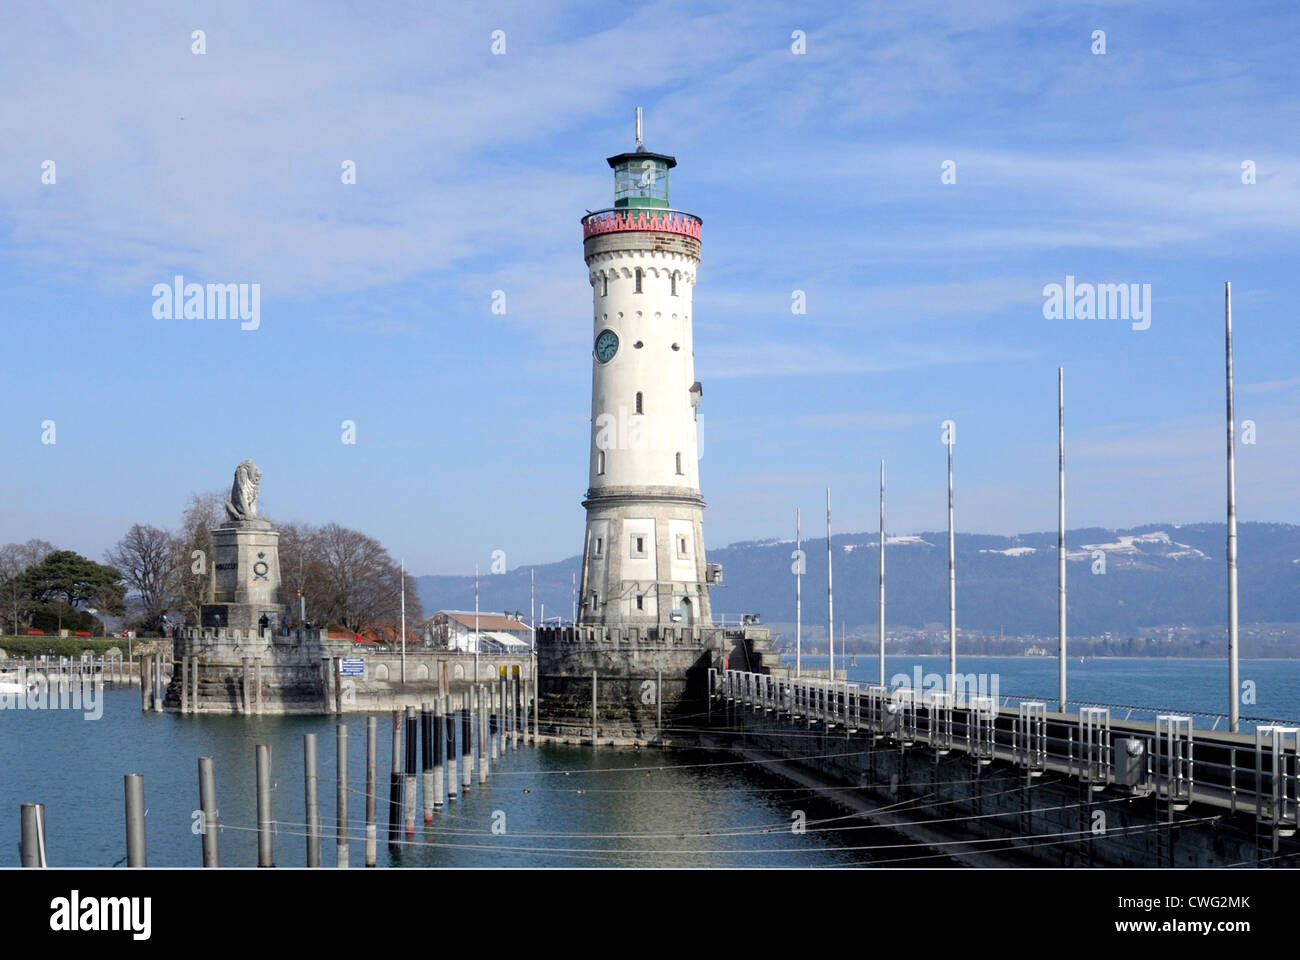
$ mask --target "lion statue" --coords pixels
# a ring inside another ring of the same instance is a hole
[[[225,504],[226,513],[231,521],[240,521],[257,519],[257,500],[261,474],[253,460],[247,459],[236,467],[229,503]]]

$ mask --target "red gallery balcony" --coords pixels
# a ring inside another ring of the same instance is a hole
[[[692,214],[669,209],[650,210],[622,208],[597,211],[582,218],[583,234],[584,239],[599,234],[630,231],[664,232],[686,236],[700,240],[702,219]]]

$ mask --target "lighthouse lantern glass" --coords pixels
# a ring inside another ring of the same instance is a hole
[[[615,165],[615,207],[651,207],[664,208],[668,207],[669,166],[662,160],[650,157],[634,157]]]

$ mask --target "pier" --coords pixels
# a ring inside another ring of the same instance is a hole
[[[934,864],[1142,867],[1287,867],[1300,863],[1297,829],[1297,727],[1261,721],[1250,734],[1197,729],[1188,715],[1159,714],[1153,722],[1112,718],[1109,708],[1083,706],[1074,714],[1049,710],[1044,702],[973,696],[957,702],[953,695],[729,670],[709,672],[710,704],[703,741],[736,751],[794,782],[817,787],[873,824],[887,825],[942,852]]]

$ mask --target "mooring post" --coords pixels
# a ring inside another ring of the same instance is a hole
[[[521,708],[521,727],[524,745],[527,745],[530,741],[530,717],[531,703],[530,698],[531,682],[530,678],[525,677],[523,681],[523,686]]]
[[[420,719],[422,778],[424,823],[428,824],[432,823],[433,817],[434,794],[433,759],[434,750],[432,741],[433,723],[432,705],[428,702],[422,702]]]
[[[445,721],[443,704],[445,699],[445,694],[437,694],[434,702],[430,744],[433,760],[431,800],[435,807],[441,810],[446,800],[446,747],[444,727]]]
[[[404,800],[405,817],[404,822],[406,837],[414,836],[417,802],[417,779],[416,775],[418,738],[417,733],[417,715],[414,706],[408,706],[406,710]]]
[[[190,659],[186,654],[182,659],[181,713],[184,715],[189,713],[189,693]]]
[[[534,744],[539,740],[540,697],[540,684],[536,669],[533,670],[533,693],[534,697],[533,712],[534,728],[533,726]]]
[[[304,737],[304,773],[306,828],[306,863],[309,868],[320,866],[320,830],[317,755],[317,741],[315,733],[306,733]]]
[[[662,710],[663,696],[662,692],[663,678],[662,670],[657,670],[656,691],[657,725],[656,729],[662,732],[663,723]]]
[[[151,695],[151,687],[148,679],[150,672],[149,665],[149,660],[146,655],[142,655],[140,659],[141,692],[142,698],[141,706],[142,712],[149,712],[151,707],[150,699]]]
[[[593,747],[597,746],[597,726],[598,682],[597,671],[592,671],[592,712],[591,716],[592,724],[592,743]]]
[[[219,867],[217,828],[217,809],[215,793],[214,758],[209,756],[198,758],[200,805],[202,828],[202,862],[204,867]]]
[[[512,668],[511,723],[511,738],[513,750],[518,750],[519,742],[521,711],[521,686],[520,667],[516,664]]]
[[[472,784],[473,743],[471,712],[472,691],[468,688],[463,696],[463,706],[460,716],[460,728],[462,747],[462,762],[460,766],[462,792],[468,793]]]
[[[20,804],[21,839],[20,844],[20,866],[25,867],[46,867],[44,822],[44,805],[37,803]]]
[[[155,699],[154,708],[155,712],[163,712],[166,693],[167,684],[164,667],[165,665],[164,659],[162,654],[157,654],[157,691]]]
[[[474,741],[477,737],[478,712],[483,708],[475,702],[477,698],[472,687],[466,687],[465,692],[465,717],[460,726],[460,736],[465,742],[465,762],[460,767],[460,782],[461,790],[468,790],[474,779]]]
[[[129,774],[124,776],[126,824],[127,867],[147,867],[145,826],[143,777],[139,774]]]
[[[397,847],[400,841],[401,791],[402,739],[402,711],[395,709],[392,713],[392,729],[390,767],[389,816],[389,827],[388,844],[390,849]]]
[[[337,808],[336,827],[336,867],[346,869],[349,865],[348,824],[348,732],[346,724],[339,722],[336,726],[336,804]]]
[[[250,698],[249,658],[245,657],[241,659],[241,712],[245,715],[250,715],[252,712]]]
[[[366,810],[365,867],[375,867],[377,858],[376,794],[377,788],[377,729],[378,717],[370,716],[367,720]]]
[[[478,685],[479,722],[478,727],[478,768],[480,785],[486,783],[489,775],[489,753],[487,745],[488,737],[488,708],[486,692],[487,688],[483,685]]]
[[[270,746],[266,744],[257,744],[255,748],[256,766],[256,791],[258,846],[258,867],[273,867],[273,845],[271,811],[270,778]]]
[[[464,725],[463,720],[464,710],[463,703],[468,694],[462,694],[461,706],[452,712],[449,719],[455,729],[452,739],[456,742],[456,768],[459,776],[449,785],[449,792],[454,795],[460,792],[465,772],[472,755],[472,744],[467,744],[463,735]]]
[[[453,707],[454,699],[451,693],[443,698],[444,728],[444,746],[446,761],[446,771],[445,794],[448,799],[458,799],[458,763],[456,743],[456,728],[455,713]],[[464,762],[462,757],[460,763]]]
[[[495,764],[498,760],[497,726],[498,722],[497,703],[497,697],[499,685],[491,682],[487,687],[489,704],[488,741],[488,754],[491,763]]]

